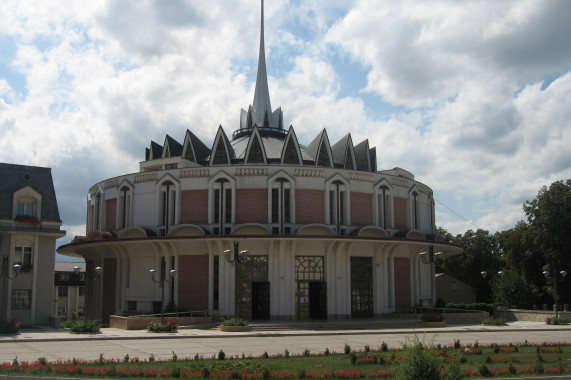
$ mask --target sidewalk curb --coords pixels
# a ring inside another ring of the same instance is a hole
[[[332,335],[369,335],[429,333],[443,334],[458,333],[485,333],[508,332],[531,331],[570,331],[571,327],[563,328],[537,328],[485,329],[481,328],[475,329],[452,329],[442,330],[437,328],[431,329],[422,329],[382,330],[367,330],[313,331],[305,333],[295,332],[296,330],[287,330],[279,332],[255,332],[232,334],[206,335],[180,335],[176,334],[162,335],[151,334],[148,336],[106,336],[94,335],[83,337],[40,338],[29,338],[1,339],[0,344],[7,343],[38,342],[55,342],[78,341],[103,341],[108,340],[112,341],[127,340],[185,339],[208,338],[206,339],[219,338],[268,337],[287,336],[285,337]]]

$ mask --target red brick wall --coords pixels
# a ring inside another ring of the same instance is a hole
[[[116,259],[104,259],[103,265],[104,271],[102,275],[102,279],[98,280],[103,282],[102,307],[102,322],[108,324],[109,324],[109,315],[115,314],[116,292],[116,277],[117,263]],[[91,281],[90,284],[97,284],[96,281]]]
[[[260,189],[236,189],[236,223],[267,223],[268,217],[268,191],[265,187]]]
[[[180,224],[204,224],[208,223],[208,190],[187,190],[185,191],[181,191],[181,205]]]
[[[396,311],[403,311],[401,312],[409,311],[412,305],[410,299],[411,292],[410,285],[410,259],[408,258],[394,257],[394,272],[395,294],[395,303]]]
[[[116,210],[117,200],[115,197],[114,199],[110,199],[106,201],[106,209],[105,226],[105,230],[108,231],[112,231],[116,229]]]
[[[208,310],[209,269],[209,260],[208,256],[195,256],[185,255],[179,257],[179,264],[177,276],[178,280],[178,304],[179,308],[189,311],[193,311]]]
[[[352,191],[350,195],[351,215],[351,225],[360,226],[365,226],[373,224],[372,203],[372,194],[353,192]]]
[[[322,190],[296,189],[295,193],[296,203],[296,223],[302,224],[317,223],[324,223],[324,191]]]
[[[407,229],[407,199],[405,198],[394,197],[394,224],[396,229],[403,229],[403,230]]]

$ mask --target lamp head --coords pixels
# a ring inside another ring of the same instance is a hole
[[[545,277],[548,278],[550,273],[548,273],[550,272],[546,270],[542,272]]]
[[[498,271],[498,275],[501,277],[503,277],[505,273],[503,272],[505,271]]]
[[[173,277],[174,278],[177,272],[175,269],[171,269],[173,270],[170,270],[170,274],[172,278]]]
[[[560,273],[563,279],[564,278],[565,278],[567,274],[567,272],[563,270],[564,271],[560,271]]]
[[[103,269],[102,267],[96,267],[95,270],[96,275],[100,275]]]
[[[19,264],[14,264],[13,266],[13,270],[16,275],[21,269],[23,267]]]
[[[486,278],[488,274],[486,271],[483,271],[480,273],[483,278]]]
[[[80,272],[81,268],[78,266],[74,266],[73,269],[74,272],[76,273]]]

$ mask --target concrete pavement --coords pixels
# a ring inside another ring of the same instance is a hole
[[[213,328],[209,329],[180,329],[178,333],[149,333],[144,330],[123,330],[108,328],[103,328],[99,334],[79,335],[71,334],[65,330],[46,328],[22,329],[19,335],[11,336],[0,336],[0,362],[12,361],[16,357],[20,360],[32,361],[44,356],[47,360],[65,360],[74,358],[92,360],[99,358],[100,353],[106,358],[123,358],[127,353],[130,357],[149,358],[152,354],[157,359],[171,359],[174,351],[179,358],[192,357],[196,354],[206,357],[216,355],[222,349],[228,357],[241,354],[257,356],[265,352],[272,354],[283,353],[286,349],[291,353],[301,353],[308,348],[312,352],[322,352],[327,348],[333,351],[342,352],[346,343],[353,348],[362,348],[366,345],[377,348],[383,341],[392,347],[399,347],[416,334],[422,341],[445,345],[452,344],[456,338],[463,344],[473,343],[477,340],[480,344],[501,343],[522,343],[526,340],[530,343],[555,342],[571,342],[571,326],[553,326],[538,322],[513,322],[506,326],[492,326],[453,324],[443,328],[419,328],[415,330],[406,328],[363,330],[297,330],[249,332],[245,333],[225,333]]]

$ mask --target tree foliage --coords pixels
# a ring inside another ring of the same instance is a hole
[[[512,229],[491,234],[487,231],[480,229],[453,236],[444,229],[438,228],[437,233],[444,237],[445,241],[461,246],[465,251],[460,255],[445,258],[441,269],[473,287],[476,291],[478,302],[493,302],[491,285],[496,283],[495,297],[499,303],[512,307],[530,307],[536,302],[551,304],[554,296],[553,268],[557,274],[558,293],[561,303],[571,303],[571,275],[563,281],[559,273],[562,269],[571,273],[571,180],[553,182],[549,187],[543,186],[533,200],[524,202],[523,207],[528,221],[520,221]],[[497,273],[501,269],[507,275],[500,281]],[[546,280],[542,273],[545,269],[550,272],[550,277]],[[487,271],[489,275],[485,280],[481,275],[482,271]],[[538,294],[542,299],[537,300]]]
[[[496,236],[491,234],[486,230],[479,229],[475,231],[470,230],[462,235],[458,235],[452,239],[451,243],[461,246],[463,249],[463,254],[445,258],[442,268],[445,273],[452,273],[455,278],[473,287],[476,291],[477,300],[481,302],[487,301],[491,301],[491,288],[488,280],[482,277],[481,272],[484,271],[493,273],[501,267],[500,262],[500,257],[501,251]]]
[[[540,293],[538,288],[533,283],[528,281],[524,275],[514,270],[506,270],[503,276],[496,276],[493,287],[493,293],[495,304],[503,307],[512,308],[531,309],[535,305],[537,305]]]

